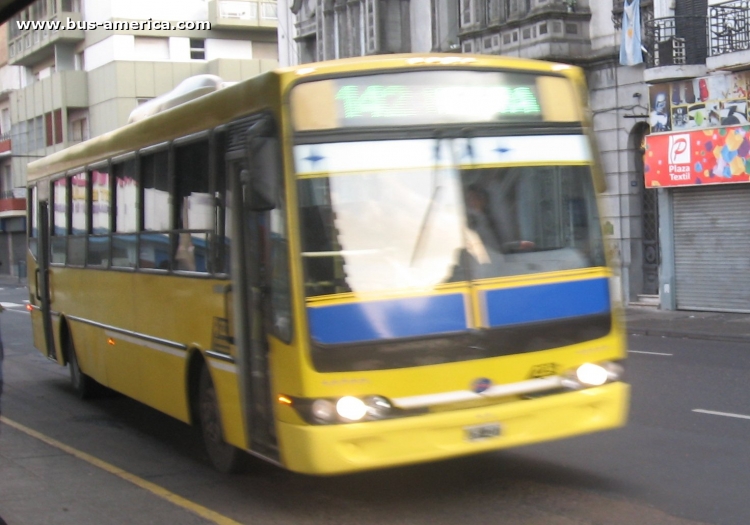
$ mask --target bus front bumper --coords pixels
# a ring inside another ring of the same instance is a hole
[[[309,474],[327,475],[432,461],[556,439],[623,426],[626,420],[629,402],[629,385],[618,381],[600,387],[489,406],[387,420],[337,425],[307,426],[278,422],[277,427],[283,465],[293,471]],[[501,435],[472,441],[468,439],[468,429],[499,422]]]

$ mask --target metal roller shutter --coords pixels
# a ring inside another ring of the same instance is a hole
[[[750,185],[733,184],[723,187],[703,187],[676,189],[673,194],[676,301],[677,309],[750,312]]]

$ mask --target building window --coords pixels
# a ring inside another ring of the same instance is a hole
[[[2,186],[2,198],[11,198],[13,195],[13,191],[11,171],[11,165],[5,165],[2,169],[2,178],[1,182]]]
[[[134,39],[134,48],[136,60],[145,60],[149,61],[158,60],[169,60],[170,56],[169,49],[169,43],[168,38],[154,37],[144,37],[136,36]]]
[[[252,20],[256,19],[256,4],[248,2],[227,0],[219,1],[220,18],[246,20]]]
[[[53,112],[45,114],[45,138],[46,136],[45,145],[49,147],[63,142],[63,131],[62,114],[61,109],[58,109]]]
[[[261,2],[261,20],[278,20],[277,4],[276,2]]]
[[[489,22],[491,23],[500,21],[501,17],[501,0],[487,0],[487,14]]]
[[[474,22],[474,0],[459,0],[460,14],[460,24],[462,27],[472,25]]]
[[[308,63],[316,61],[316,50],[317,46],[315,37],[308,37],[300,40],[299,44],[300,56],[300,63]]]
[[[378,9],[379,0],[365,0],[365,11],[364,15],[365,21],[365,41],[367,53],[376,53],[379,49],[379,38],[378,40],[379,26],[378,20],[379,14],[379,7]]]
[[[350,3],[347,7],[347,13],[349,26],[351,29],[350,34],[354,36],[351,40],[352,50],[352,56],[361,56],[363,53],[363,46],[362,17],[359,3]]]
[[[70,122],[70,142],[82,142],[88,140],[89,138],[88,120],[84,118]]]
[[[81,12],[81,4],[80,0],[61,0],[61,12]]]
[[[199,39],[189,38],[190,48],[190,56],[191,60],[205,60],[205,39]]]

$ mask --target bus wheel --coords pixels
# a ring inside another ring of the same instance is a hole
[[[242,456],[242,451],[224,441],[216,392],[207,367],[204,366],[201,371],[198,402],[199,406],[199,419],[206,450],[213,466],[222,473],[235,473],[241,470]]]
[[[67,337],[67,355],[71,384],[75,392],[79,398],[84,399],[94,397],[96,389],[96,382],[82,371],[79,365],[73,341],[72,335],[68,332]]]

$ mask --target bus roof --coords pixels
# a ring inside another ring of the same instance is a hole
[[[430,53],[422,54],[412,53],[368,56],[317,62],[282,68],[261,74],[205,95],[50,155],[28,164],[28,181],[32,182],[44,177],[78,168],[145,147],[216,127],[248,114],[267,109],[280,108],[282,94],[290,85],[303,77],[372,70],[429,67],[483,67],[504,68],[553,73],[565,73],[582,80],[582,74],[577,66],[521,58],[490,55],[443,54]]]

